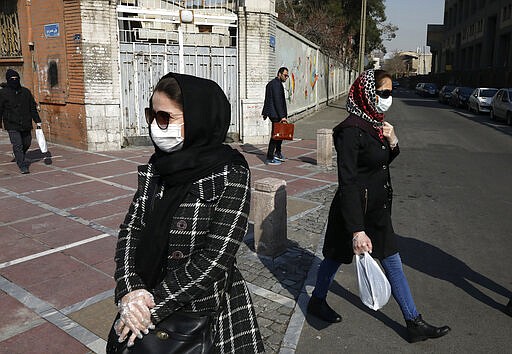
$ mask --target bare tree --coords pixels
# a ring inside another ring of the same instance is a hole
[[[386,60],[385,63],[384,67],[392,76],[397,77],[403,77],[406,73],[406,66],[402,57],[398,51],[395,51],[392,55],[392,57]]]

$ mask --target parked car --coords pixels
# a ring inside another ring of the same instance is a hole
[[[392,88],[395,89],[399,87],[400,85],[400,83],[398,81],[394,80],[392,82]]]
[[[491,103],[490,112],[490,116],[491,120],[504,119],[508,125],[512,125],[512,88],[505,88],[499,90],[494,96]]]
[[[423,90],[422,88],[424,84],[425,83],[417,83],[415,87],[415,92],[416,94],[421,95],[422,90]]]
[[[418,95],[426,97],[427,96],[433,96],[437,95],[438,91],[437,86],[433,83],[418,83],[415,88],[415,91]]]
[[[486,112],[490,112],[490,106],[493,96],[497,93],[498,89],[494,88],[476,88],[469,97],[468,106],[469,111],[474,111],[477,113]]]
[[[457,87],[453,85],[444,85],[439,92],[438,97],[438,101],[441,103],[449,103],[451,96],[452,91]]]
[[[449,102],[451,106],[458,107],[467,107],[468,102],[470,94],[473,92],[474,88],[468,87],[456,87],[452,92],[451,97]]]
[[[422,96],[427,97],[434,97],[438,95],[438,89],[436,84],[432,83],[424,83],[424,84],[422,87]]]

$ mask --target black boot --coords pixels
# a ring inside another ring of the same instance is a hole
[[[321,299],[314,296],[312,296],[308,304],[307,313],[316,317],[322,320],[330,323],[334,323],[341,322],[342,320],[341,316],[332,309],[327,303],[325,299]]]
[[[409,342],[412,343],[425,340],[431,338],[438,338],[443,336],[447,334],[451,329],[450,327],[446,326],[439,327],[435,327],[427,323],[422,319],[421,315],[417,315],[419,316],[412,320],[406,320]]]

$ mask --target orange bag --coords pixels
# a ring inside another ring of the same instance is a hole
[[[272,139],[277,140],[293,140],[294,130],[294,124],[290,123],[273,123]]]

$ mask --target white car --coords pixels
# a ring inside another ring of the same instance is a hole
[[[501,119],[505,120],[508,125],[512,125],[512,88],[505,88],[499,90],[495,95],[491,103],[490,112],[490,119],[493,120]]]
[[[469,112],[473,111],[477,113],[485,112],[489,112],[491,103],[493,96],[497,93],[498,89],[494,88],[476,88],[472,93],[469,98],[468,105]]]

